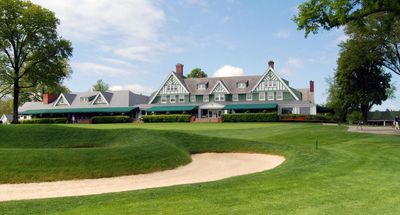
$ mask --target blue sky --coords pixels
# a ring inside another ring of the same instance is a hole
[[[70,62],[74,73],[65,84],[73,91],[87,91],[99,78],[109,83],[113,90],[129,89],[135,92],[147,94],[157,89],[170,71],[175,70],[175,63],[185,64],[184,71],[188,72],[195,67],[201,67],[209,76],[218,75],[259,75],[264,72],[270,59],[275,60],[275,69],[284,78],[290,81],[290,85],[296,88],[308,87],[310,79],[316,82],[316,101],[321,104],[326,101],[326,78],[333,76],[338,52],[338,43],[346,38],[340,29],[324,32],[304,38],[304,32],[296,30],[296,26],[291,19],[296,13],[296,8],[302,1],[222,0],[217,1],[197,0],[178,0],[174,1],[160,0],[48,0],[32,0],[55,12],[61,21],[59,31],[62,36],[72,41],[74,49],[74,55]],[[399,99],[393,99],[374,109],[400,109]],[[396,84],[400,83],[400,76],[393,74],[393,80]],[[395,97],[400,98],[399,89]]]

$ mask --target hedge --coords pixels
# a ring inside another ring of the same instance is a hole
[[[189,114],[170,114],[166,115],[150,115],[142,116],[142,120],[145,122],[149,123],[164,122],[190,122],[192,116]]]
[[[21,120],[20,123],[23,124],[63,124],[67,123],[67,118],[33,118],[35,119],[27,120]]]
[[[120,116],[96,116],[92,117],[92,123],[94,124],[98,124],[115,123],[127,123],[131,120],[129,116],[126,116],[122,115]]]
[[[281,115],[279,120],[285,122],[334,122],[334,121],[331,117],[324,115],[319,114],[315,115],[309,115],[291,114],[284,114],[286,115]]]
[[[225,122],[274,122],[278,121],[279,118],[277,113],[240,113],[238,114],[223,114],[222,117],[222,121]]]

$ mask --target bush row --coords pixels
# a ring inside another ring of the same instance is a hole
[[[122,115],[120,116],[96,116],[92,117],[92,124],[97,124],[114,123],[126,123],[130,122],[130,118],[131,117]]]
[[[225,122],[274,122],[278,121],[279,118],[277,113],[241,113],[239,114],[226,114],[222,115],[222,121]]]
[[[192,116],[188,114],[170,114],[166,115],[147,115],[142,117],[142,120],[145,122],[151,123],[158,122],[190,122]]]
[[[331,122],[335,121],[330,117],[325,115],[318,114],[316,115],[309,115],[291,114],[284,114],[286,115],[281,115],[279,120],[281,121],[288,122]]]
[[[67,123],[67,118],[33,118],[35,119],[27,120],[21,120],[20,123],[23,124],[63,124]]]

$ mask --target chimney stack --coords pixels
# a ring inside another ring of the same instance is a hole
[[[42,97],[43,103],[44,104],[49,104],[55,101],[58,97],[57,95],[46,93],[44,93]]]
[[[312,79],[310,82],[310,92],[313,93],[314,93],[314,82]]]
[[[274,61],[270,60],[268,63],[269,67],[270,68],[274,69]]]
[[[181,77],[182,79],[183,77],[183,69],[184,65],[179,63],[177,64],[176,65],[176,71],[177,75]]]

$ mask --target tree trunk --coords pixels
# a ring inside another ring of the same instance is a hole
[[[364,124],[366,124],[368,119],[368,115],[369,109],[370,109],[368,104],[362,104],[361,107],[362,119]]]
[[[18,81],[14,81],[13,94],[13,119],[12,123],[14,124],[18,124],[18,114],[19,100],[19,96],[20,90],[19,83]]]

